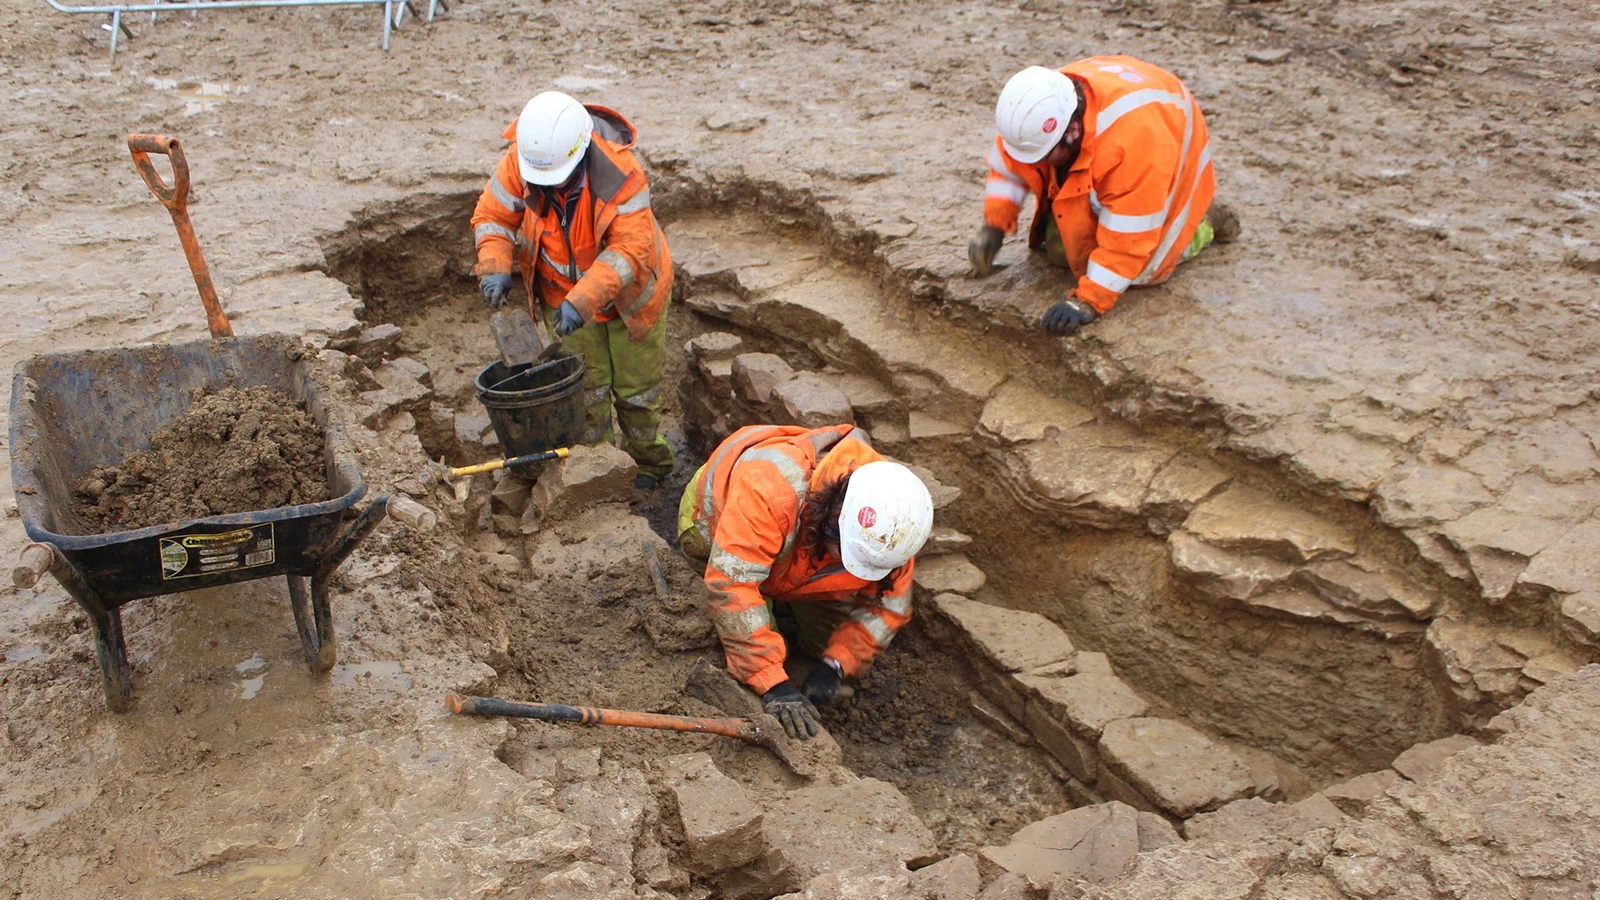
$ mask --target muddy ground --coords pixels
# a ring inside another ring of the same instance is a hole
[[[194,176],[194,223],[236,329],[306,334],[314,347],[380,321],[405,329],[397,351],[428,365],[437,401],[468,411],[471,377],[493,353],[486,325],[476,330],[467,214],[504,144],[499,133],[530,94],[554,86],[621,110],[637,123],[669,240],[676,221],[741,214],[819,247],[825,266],[875,280],[897,320],[959,325],[1050,390],[1181,446],[1198,447],[1283,494],[1358,522],[1389,554],[1438,578],[1473,629],[1535,629],[1569,660],[1593,660],[1600,604],[1581,577],[1550,598],[1514,585],[1528,560],[1591,526],[1600,500],[1600,401],[1592,374],[1600,342],[1598,8],[1589,2],[1139,2],[569,3],[461,2],[431,27],[408,19],[385,54],[373,9],[135,17],[113,65],[101,17],[63,15],[30,0],[0,4],[0,310],[0,364],[59,350],[203,337],[206,325],[168,217],[133,171],[123,138],[132,131],[181,136]],[[660,497],[510,539],[484,518],[487,479],[464,507],[424,483],[429,455],[410,412],[363,426],[355,382],[344,393],[369,484],[410,493],[441,513],[441,530],[425,537],[387,525],[346,564],[333,597],[341,663],[328,678],[307,672],[281,583],[263,582],[134,602],[124,616],[139,700],[127,715],[105,712],[86,618],[52,581],[0,601],[0,895],[18,896],[702,896],[716,886],[661,860],[673,843],[646,771],[673,752],[706,751],[762,803],[796,784],[772,758],[707,738],[451,721],[439,698],[450,689],[708,715],[681,687],[694,665],[717,654],[693,624],[694,577],[660,541],[673,511]],[[977,223],[994,94],[1017,67],[1120,51],[1178,71],[1206,109],[1222,195],[1243,217],[1242,241],[1203,256],[1164,287],[1133,294],[1078,341],[1048,340],[1028,326],[1067,286],[1008,241],[993,279],[968,277],[963,246]],[[837,722],[847,764],[900,785],[949,854],[993,842],[1066,801],[1024,755],[941,789],[966,758],[1003,761],[1022,750],[972,720],[958,679],[914,633]],[[1545,865],[1555,846],[1593,846],[1595,815],[1551,783],[1593,783],[1591,717],[1568,716],[1525,763],[1508,751],[1491,773],[1503,796],[1555,795],[1561,825],[1493,845],[1526,854],[1491,896],[1537,895],[1527,883],[1600,876],[1582,854]],[[1469,896],[1475,870],[1448,867],[1435,845],[1385,856],[1402,876],[1377,894]],[[1470,677],[1425,736],[1483,723],[1534,685]],[[1027,606],[1039,571],[975,535],[981,562]],[[0,542],[13,553],[27,541],[2,472]],[[680,305],[672,314],[676,341],[711,327]],[[647,546],[663,560],[665,599],[646,573]],[[1080,536],[1070,548],[1089,557],[1120,544]],[[1397,820],[1359,835],[1407,833]],[[685,461],[699,449],[679,428]]]

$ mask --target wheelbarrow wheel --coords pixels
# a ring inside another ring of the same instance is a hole
[[[311,669],[315,672],[328,672],[337,660],[337,651],[326,583],[320,578],[289,575],[287,581],[297,629]]]

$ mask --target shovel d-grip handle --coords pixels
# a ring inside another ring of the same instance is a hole
[[[527,703],[491,698],[452,694],[446,696],[446,707],[454,714],[532,718],[547,721],[566,721],[586,725],[611,725],[714,734],[738,739],[757,745],[770,745],[773,739],[762,727],[747,719],[693,717],[552,704]]]
[[[233,332],[222,308],[187,212],[187,201],[190,188],[190,176],[187,162],[178,139],[170,136],[151,134],[130,134],[127,139],[134,163],[141,177],[156,197],[168,210],[173,220],[206,312],[210,331],[214,338],[233,337]],[[152,153],[168,156],[172,166],[174,185],[167,185],[148,157]]]

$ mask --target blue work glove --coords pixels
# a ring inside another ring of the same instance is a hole
[[[762,697],[765,712],[777,719],[790,737],[804,741],[817,734],[820,726],[815,708],[794,688],[785,681],[768,690]]]
[[[821,707],[830,705],[837,698],[842,682],[842,669],[837,661],[827,658],[819,661],[806,678],[801,690],[802,694],[816,706]]]
[[[1073,298],[1050,307],[1041,319],[1041,326],[1048,332],[1055,335],[1069,336],[1075,333],[1079,327],[1094,322],[1099,316],[1095,310],[1080,300]]]
[[[585,323],[582,315],[570,301],[563,300],[556,312],[557,320],[555,330],[557,337],[564,337],[581,328]]]
[[[480,289],[487,304],[492,308],[498,309],[503,305],[512,287],[512,276],[508,274],[492,274],[483,276],[480,280]]]

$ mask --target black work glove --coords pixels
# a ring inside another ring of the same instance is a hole
[[[986,276],[993,271],[993,261],[1003,243],[1004,233],[1001,229],[986,224],[980,228],[976,236],[969,243],[968,248],[969,260],[978,276]]]
[[[558,337],[564,337],[581,328],[585,323],[582,315],[570,301],[563,300],[556,312],[557,321],[555,328],[555,332]]]
[[[1050,307],[1041,319],[1041,326],[1048,332],[1056,335],[1069,336],[1075,333],[1080,326],[1092,323],[1100,316],[1092,307],[1078,299],[1073,298]]]
[[[491,308],[498,309],[503,305],[512,287],[512,276],[508,274],[491,274],[480,277],[480,289],[486,302]]]
[[[765,712],[778,720],[790,737],[805,741],[819,732],[819,724],[816,710],[797,690],[786,682],[779,684],[766,692],[762,697]]]
[[[808,675],[801,689],[802,694],[817,707],[828,706],[837,698],[842,682],[842,671],[836,661],[825,658],[818,662]]]

